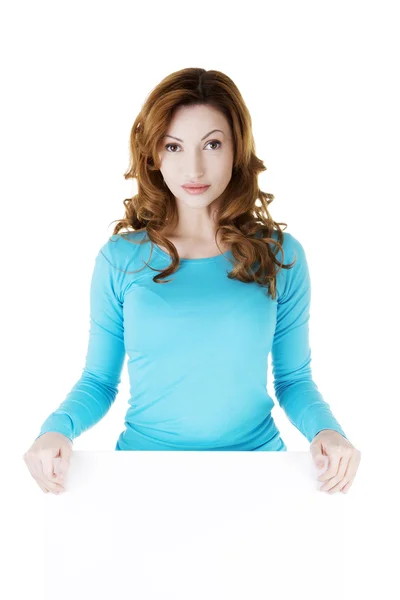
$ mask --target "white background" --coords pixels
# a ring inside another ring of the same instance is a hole
[[[398,88],[399,22],[396,2],[300,2],[190,3],[80,2],[4,2],[0,11],[1,76],[1,140],[2,378],[2,433],[3,517],[1,543],[7,555],[1,585],[9,587],[5,598],[39,598],[43,543],[41,512],[46,498],[25,468],[22,456],[39,432],[42,422],[64,399],[81,374],[89,333],[89,282],[97,252],[112,233],[111,221],[124,217],[123,200],[136,193],[135,183],[122,177],[129,164],[129,131],[149,91],[169,73],[189,66],[224,71],[238,86],[251,113],[257,154],[268,168],[259,176],[260,188],[276,196],[269,209],[274,221],[288,223],[287,231],[299,239],[306,251],[312,280],[312,300],[310,328],[313,378],[352,443],[363,453],[358,476],[346,498],[358,493],[360,511],[365,511],[365,537],[353,551],[378,548],[375,532],[396,537],[399,522],[391,491],[397,484],[399,401],[398,371],[399,301],[399,95]],[[103,420],[74,441],[74,451],[113,451],[128,407],[129,385],[125,364],[117,401]],[[272,414],[289,451],[308,451],[309,444],[276,403]],[[321,530],[320,539],[304,540],[305,552],[321,552],[329,541]],[[379,549],[391,557],[390,544],[379,541]],[[374,499],[374,511],[367,510],[364,495]],[[326,577],[341,577],[333,563]],[[274,398],[271,374],[267,389]],[[381,578],[396,577],[388,571]]]

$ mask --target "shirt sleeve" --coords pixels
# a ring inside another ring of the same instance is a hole
[[[337,431],[347,439],[343,430],[333,415],[312,377],[311,364],[311,351],[309,341],[309,330],[311,287],[309,270],[304,249],[298,240],[288,233],[284,233],[284,264],[290,263],[297,257],[295,265],[289,270],[282,269],[278,274],[283,278],[283,294],[278,294],[277,309],[277,319],[272,348],[272,369],[275,394],[279,404],[291,422],[310,442],[323,428]]]
[[[89,339],[85,365],[81,376],[60,406],[45,420],[36,439],[48,431],[58,432],[68,437],[71,441],[103,418],[109,410],[117,395],[125,354],[123,319],[123,307],[116,284],[115,269],[110,259],[105,244],[96,257],[90,285],[90,318]]]

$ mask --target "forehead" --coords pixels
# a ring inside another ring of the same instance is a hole
[[[173,113],[169,123],[168,132],[173,128],[187,128],[201,130],[202,134],[215,128],[222,129],[227,128],[228,124],[227,120],[223,112],[214,107],[202,104],[204,105],[183,106],[179,106]]]

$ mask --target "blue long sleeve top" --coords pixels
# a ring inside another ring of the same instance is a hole
[[[285,231],[283,244],[285,265],[298,258],[292,269],[281,269],[277,275],[277,297],[274,301],[258,283],[244,283],[227,277],[234,260],[231,251],[213,257],[192,259],[181,258],[178,271],[168,278],[169,283],[155,283],[151,278],[171,263],[170,256],[155,244],[151,254],[151,244],[145,230],[112,236],[100,249],[95,259],[90,288],[90,328],[87,355],[82,374],[62,403],[44,422],[37,437],[49,431],[59,432],[72,440],[90,428],[106,415],[116,398],[126,355],[130,387],[129,407],[126,414],[124,428],[117,441],[115,450],[288,450],[270,413],[275,404],[267,390],[268,356],[271,352],[273,381],[276,398],[290,421],[310,442],[322,429],[332,429],[346,436],[312,378],[309,338],[310,294],[310,277],[304,248],[294,236]],[[131,243],[146,238],[143,245]],[[280,250],[277,256],[282,261]]]

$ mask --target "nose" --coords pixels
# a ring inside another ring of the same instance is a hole
[[[185,165],[184,174],[186,178],[184,179],[185,181],[192,180],[196,181],[202,179],[204,175],[204,168],[202,155],[201,151],[195,151],[192,153],[187,152],[187,160]]]

